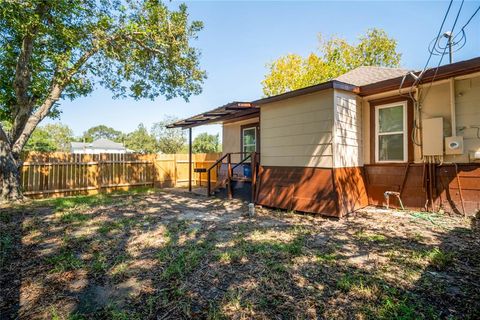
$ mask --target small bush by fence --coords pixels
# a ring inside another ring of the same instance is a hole
[[[188,154],[149,154],[145,155],[137,154],[82,154],[60,153],[29,153],[24,156],[21,172],[21,182],[25,195],[32,197],[46,197],[77,194],[88,194],[140,186],[163,187],[179,187],[188,185]],[[193,154],[193,168],[209,168],[221,154],[214,153],[212,154]],[[193,184],[206,183],[206,176],[192,173]],[[211,179],[216,180],[215,176]]]

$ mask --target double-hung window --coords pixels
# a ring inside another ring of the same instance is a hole
[[[408,153],[407,106],[407,101],[383,105],[379,105],[375,107],[375,140],[375,157],[376,162],[406,162],[408,159],[407,151]]]

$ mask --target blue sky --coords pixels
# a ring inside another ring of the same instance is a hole
[[[131,99],[113,100],[109,91],[99,88],[89,96],[72,101],[61,101],[62,114],[60,120],[47,120],[43,122],[61,122],[69,125],[78,136],[92,126],[104,124],[125,132],[133,131],[142,121],[148,128],[167,114],[183,118],[200,113],[234,100],[252,100],[262,96],[261,82],[266,72],[266,64],[285,54],[294,53],[305,55],[317,51],[319,33],[326,37],[335,35],[353,42],[369,28],[381,28],[398,41],[398,51],[402,53],[402,67],[421,70],[428,57],[427,45],[435,37],[448,4],[448,1],[410,2],[384,1],[380,2],[312,1],[307,2],[289,1],[186,1],[192,20],[203,20],[205,27],[199,34],[199,39],[191,44],[201,50],[201,67],[207,71],[208,77],[204,84],[202,94],[192,97],[188,103],[181,99],[166,100],[161,98],[154,101],[147,100],[135,101]],[[467,45],[454,54],[454,62],[480,56],[480,13],[467,27]],[[480,1],[466,1],[460,15],[457,30],[464,24],[479,5]],[[222,129],[217,125],[194,128],[194,135],[202,132],[217,133]],[[451,27],[460,3],[455,1],[444,31]],[[431,66],[438,64],[438,58],[431,60]],[[181,2],[174,1],[168,6],[177,6]]]

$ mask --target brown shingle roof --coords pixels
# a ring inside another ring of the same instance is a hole
[[[201,114],[172,124],[168,127],[172,128],[177,127],[187,128],[209,123],[221,122],[221,121],[259,112],[258,106],[267,103],[277,101],[332,88],[349,91],[353,92],[361,96],[365,96],[393,90],[398,90],[401,85],[405,88],[413,85],[414,78],[410,76],[403,79],[409,70],[398,68],[377,67],[365,66],[353,70],[342,75],[335,79],[316,85],[261,99],[251,102],[234,102],[207,112]],[[480,57],[458,62],[434,68],[427,69],[420,83],[425,83],[477,72],[480,72]],[[418,76],[420,72],[414,73]]]
[[[346,73],[334,79],[335,80],[350,84],[357,86],[362,86],[375,83],[405,75],[409,70],[398,68],[379,67],[373,66],[361,66]]]

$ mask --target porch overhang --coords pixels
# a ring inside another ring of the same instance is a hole
[[[217,108],[168,125],[167,128],[180,128],[184,129],[191,128],[207,124],[220,123],[237,119],[241,119],[247,117],[254,116],[259,114],[259,110],[257,106],[249,102],[232,102]]]

